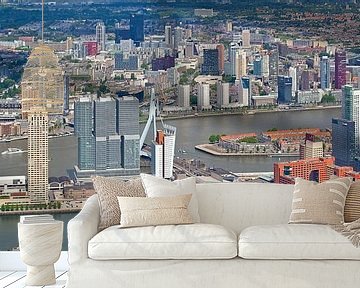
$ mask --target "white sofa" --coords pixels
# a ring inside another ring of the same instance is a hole
[[[217,226],[209,225],[209,231],[216,231],[211,235],[202,235],[201,240],[195,239],[198,232],[205,227],[200,224],[191,224],[187,235],[182,235],[177,243],[171,243],[180,228],[168,227],[172,232],[161,241],[165,243],[153,243],[147,246],[142,243],[142,235],[129,237],[132,228],[119,229],[116,225],[98,233],[99,211],[97,196],[92,196],[78,215],[69,222],[68,228],[70,268],[66,288],[116,287],[127,288],[224,288],[238,287],[261,288],[301,288],[314,287],[318,288],[359,287],[360,280],[360,248],[356,248],[344,237],[325,225],[287,224],[290,215],[293,185],[243,183],[219,184],[197,184],[197,194],[201,223],[221,225]],[[151,237],[163,237],[155,234],[157,230],[152,227]],[[197,244],[189,250],[184,248],[191,243]],[[148,259],[141,257],[141,253],[150,253]],[[155,259],[168,257],[157,253],[168,253],[170,259]],[[187,259],[171,259],[185,254]],[[207,246],[209,242],[214,243],[213,247]],[[192,250],[195,258],[191,259]],[[169,243],[174,245],[172,250]]]

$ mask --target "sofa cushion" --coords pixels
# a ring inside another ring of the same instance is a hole
[[[119,226],[112,226],[100,232],[91,239],[88,244],[88,253],[90,258],[98,260],[121,259],[229,259],[237,256],[237,238],[234,232],[230,231],[223,227],[218,225],[196,223],[187,225],[171,225],[157,226],[137,227],[120,229]]]
[[[155,197],[151,198],[145,197],[118,197],[118,200],[121,212],[121,228],[159,225],[182,224],[194,224],[187,208],[189,204],[192,194],[185,194],[183,195],[179,195],[168,197]]]
[[[350,186],[352,182],[352,178],[338,178],[319,183],[299,178],[295,178],[295,182],[292,206],[292,212],[290,216],[290,223],[332,224],[333,225],[342,224],[344,221],[344,210],[345,200]]]
[[[200,218],[198,210],[198,202],[196,192],[196,177],[189,177],[184,179],[173,181],[173,182],[165,179],[156,177],[152,175],[146,174],[140,174],[141,178],[147,197],[162,197],[179,195],[188,194],[192,194],[192,197],[188,207],[189,211],[194,223],[200,223]]]
[[[335,231],[329,225],[307,224],[284,224],[280,225],[269,225],[248,227],[241,232],[239,239],[239,256],[248,259],[349,259],[360,260],[360,249],[354,247],[352,243],[345,237]]]

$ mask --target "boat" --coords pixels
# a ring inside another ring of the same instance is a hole
[[[4,155],[18,154],[26,152],[27,151],[22,150],[18,148],[8,148],[8,149],[2,152],[1,154]]]

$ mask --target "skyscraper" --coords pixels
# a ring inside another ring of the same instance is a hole
[[[312,71],[308,70],[303,70],[301,74],[301,90],[304,91],[309,91],[310,89],[310,72]]]
[[[182,28],[180,27],[175,27],[174,32],[174,45],[173,45],[175,49],[178,49],[179,45],[183,40],[183,35],[184,33]]]
[[[152,146],[152,153],[151,166],[152,174],[158,177],[169,179],[173,176],[173,163],[175,147],[176,133],[176,127],[164,124],[164,130],[158,130],[155,141],[153,141]]]
[[[96,41],[98,49],[98,52],[107,50],[106,49],[105,45],[106,37],[106,28],[103,22],[98,22],[96,26]]]
[[[169,47],[173,46],[172,45],[172,27],[170,25],[166,25],[168,26],[165,26],[165,44]]]
[[[140,162],[138,103],[138,99],[134,97],[125,96],[115,100],[112,98],[99,98],[93,101],[89,98],[80,98],[75,104],[75,133],[78,139],[78,163],[75,167],[76,174],[80,178],[87,178],[93,174],[112,176],[117,176],[134,175],[139,174]]]
[[[198,90],[197,105],[198,109],[202,110],[203,109],[208,109],[211,107],[210,104],[210,88],[209,84],[201,83],[199,83],[198,86]]]
[[[292,101],[292,78],[287,76],[278,76],[278,103],[282,104],[289,103]]]
[[[247,61],[246,52],[243,50],[239,50],[237,51],[236,60],[236,69],[235,73],[236,79],[240,79],[242,77],[247,75]]]
[[[218,50],[216,49],[204,49],[203,53],[204,53],[202,68],[202,74],[207,75],[219,75],[219,63]]]
[[[130,40],[131,38],[134,42],[136,46],[139,46],[141,41],[142,43],[144,40],[144,16],[141,14],[132,14],[130,20]]]
[[[130,96],[124,96],[116,100],[117,116],[117,132],[121,137],[121,163],[124,169],[128,169],[128,174],[138,174],[140,170],[140,150],[139,121],[139,101],[136,97]]]
[[[75,103],[74,108],[74,132],[77,137],[78,141],[78,158],[77,165],[80,170],[95,170],[95,138],[93,134],[93,101],[88,97],[83,97],[78,99]]]
[[[250,30],[246,29],[245,28],[242,32],[242,46],[245,48],[249,48],[251,46],[250,41],[251,33],[250,35]]]
[[[238,101],[241,106],[251,106],[251,79],[248,77],[241,77],[240,81],[239,90],[239,99]]]
[[[278,77],[279,71],[279,53],[278,49],[274,49],[269,52],[269,78],[274,81],[276,82]]]
[[[238,63],[237,59],[238,51],[239,48],[237,44],[233,43],[232,43],[229,48],[229,53],[230,71],[230,75],[232,76],[236,76],[237,67]]]
[[[62,70],[59,65],[57,56],[55,54],[53,49],[44,45],[40,45],[33,50],[24,69],[21,85],[22,95],[22,115],[25,119],[33,106],[44,110],[50,115],[62,115],[64,108],[64,78],[62,74]]]
[[[296,67],[289,67],[289,77],[291,77],[292,81],[292,96],[295,97],[295,94],[298,89],[297,86],[298,88],[297,81],[297,71]]]
[[[229,105],[229,83],[223,83],[222,81],[218,81],[217,84],[217,106],[220,108],[225,107],[225,106]]]
[[[355,89],[350,85],[344,85],[342,91],[342,118],[350,121],[354,121],[355,125],[355,147],[356,151],[360,151],[360,95],[360,89]]]
[[[341,166],[354,166],[354,161],[357,153],[355,147],[355,122],[350,120],[342,119],[338,119],[334,118],[332,121],[332,154],[335,158],[335,164]]]
[[[43,108],[32,108],[28,114],[28,190],[31,202],[40,203],[48,203],[48,114]]]
[[[178,106],[183,107],[190,107],[190,85],[179,85],[178,96]]]
[[[320,64],[320,81],[321,89],[329,89],[331,88],[330,75],[330,61],[328,57],[327,56],[323,56],[321,59]]]
[[[343,50],[339,50],[337,49],[335,53],[335,87],[336,89],[340,89],[343,87],[342,86],[346,85],[346,52]]]
[[[224,46],[223,44],[220,44],[216,47],[218,51],[218,57],[219,69],[220,75],[223,71],[224,73],[224,63],[225,57],[224,59],[225,55]]]
[[[258,55],[255,55],[253,63],[253,74],[258,77],[262,77],[263,73],[263,67],[262,56],[260,54],[256,54]]]

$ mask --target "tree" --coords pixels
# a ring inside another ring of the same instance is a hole
[[[209,137],[209,142],[212,144],[219,142],[220,138],[220,135],[214,135],[214,134]]]

